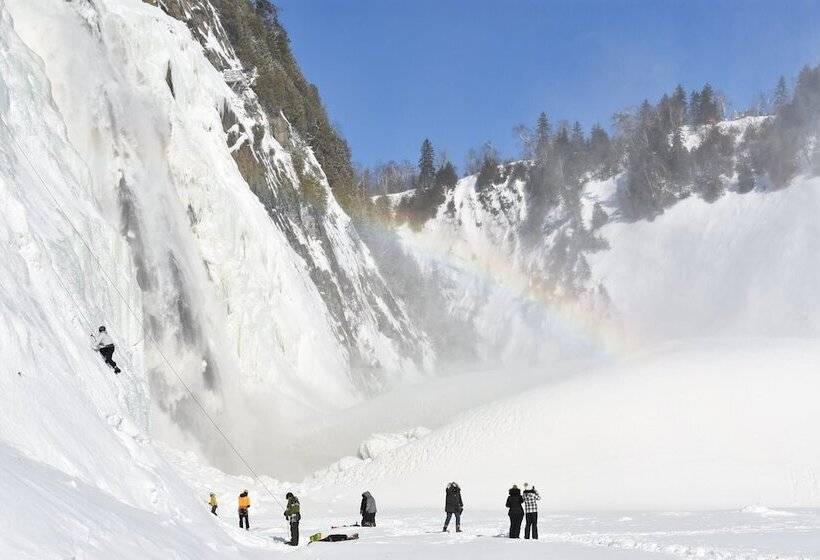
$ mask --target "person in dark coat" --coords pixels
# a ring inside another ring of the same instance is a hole
[[[289,492],[286,494],[287,504],[284,514],[290,525],[291,539],[288,544],[292,546],[298,546],[299,540],[299,525],[301,518],[300,503],[297,497],[293,493]]]
[[[456,532],[461,532],[460,523],[461,514],[463,510],[463,504],[460,487],[455,482],[451,482],[446,489],[445,507],[446,517],[443,529],[443,532],[447,532],[449,523],[452,517],[455,516],[456,528]]]
[[[526,521],[524,533],[524,538],[529,539],[531,534],[533,539],[538,540],[538,529],[537,525],[538,519],[538,501],[541,497],[535,487],[530,487],[525,483],[523,494]]]
[[[360,512],[362,516],[361,526],[366,527],[375,527],[376,525],[375,517],[377,512],[376,504],[375,500],[368,490],[362,494],[362,499],[360,507]]]
[[[522,523],[524,517],[523,500],[520,489],[515,484],[509,491],[509,495],[506,502],[506,506],[509,510],[508,513],[510,520],[510,525],[509,538],[520,538],[521,523]]]

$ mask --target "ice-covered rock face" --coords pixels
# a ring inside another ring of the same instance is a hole
[[[433,218],[417,229],[401,225],[397,230],[399,246],[397,259],[409,259],[417,264],[420,296],[404,296],[410,307],[419,302],[438,302],[425,309],[412,309],[435,341],[445,340],[449,348],[459,348],[465,362],[471,359],[490,366],[542,368],[559,360],[605,353],[612,337],[616,337],[616,324],[609,325],[607,297],[590,279],[587,255],[605,247],[594,228],[584,220],[584,207],[560,202],[549,208],[536,207],[523,179],[514,171],[514,166],[504,166],[503,178],[494,184],[478,188],[475,176],[465,177],[446,193]],[[447,322],[437,321],[442,309],[446,309]],[[412,194],[393,195],[394,200]],[[440,360],[447,360],[451,355],[441,355]]]
[[[352,403],[399,380],[416,377],[432,359],[423,336],[411,326],[328,187],[320,165],[280,114],[271,122],[248,87],[231,89],[222,70],[241,68],[219,26],[219,19],[207,1],[174,3],[198,34],[154,5],[124,0],[54,2],[9,0],[3,12],[21,43],[8,51],[13,58],[29,52],[37,72],[23,66],[18,74],[3,72],[2,115],[33,161],[34,171],[6,141],[1,149],[7,176],[16,178],[9,200],[20,198],[20,212],[37,236],[46,223],[53,241],[38,247],[48,265],[35,265],[34,257],[11,245],[4,260],[30,269],[56,290],[52,277],[69,275],[68,290],[88,317],[88,326],[77,319],[59,344],[87,346],[87,330],[105,322],[128,361],[129,372],[141,377],[144,363],[151,389],[154,432],[172,441],[191,440],[224,466],[231,466],[228,455],[176,376],[189,386],[235,440],[271,473],[278,467],[268,444],[304,417]],[[40,173],[65,203],[68,212],[107,270],[102,274],[69,225],[53,213],[55,202],[45,197],[33,171]],[[292,157],[295,152],[328,198],[325,208],[309,205]],[[32,304],[48,310],[47,294],[34,293]],[[30,317],[24,327],[34,335],[42,330]],[[130,303],[127,307],[109,284],[106,274]]]

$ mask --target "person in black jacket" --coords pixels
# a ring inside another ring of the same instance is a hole
[[[365,491],[362,495],[362,499],[360,507],[360,512],[362,516],[361,527],[375,527],[376,525],[375,517],[377,512],[376,504],[375,500],[369,491]]]
[[[449,523],[453,515],[455,516],[456,524],[456,532],[461,532],[460,523],[461,514],[463,510],[463,503],[459,486],[455,482],[451,482],[446,489],[445,507],[446,517],[443,529],[443,532],[447,532]]]
[[[506,502],[506,506],[509,510],[508,513],[510,520],[510,525],[509,538],[520,538],[520,533],[522,521],[524,517],[524,510],[522,505],[524,501],[519,488],[515,485],[509,490],[509,495]]]

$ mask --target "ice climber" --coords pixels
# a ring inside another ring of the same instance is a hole
[[[214,493],[210,493],[208,503],[211,508],[211,512],[213,515],[217,515],[217,510],[218,504],[216,496]]]
[[[538,513],[538,507],[537,503],[540,498],[539,494],[535,487],[531,487],[527,484],[524,484],[523,498],[524,502],[525,520],[526,520],[524,534],[524,539],[529,539],[531,534],[533,539],[538,540],[538,529],[537,525]]]
[[[289,492],[286,494],[287,504],[284,514],[285,518],[289,521],[291,534],[291,540],[288,544],[292,546],[297,546],[299,541],[299,523],[301,519],[300,508],[300,504],[298,498],[293,493]]]
[[[461,514],[463,510],[463,503],[460,488],[456,482],[451,482],[446,488],[445,507],[446,517],[443,529],[443,532],[447,532],[449,523],[453,515],[455,516],[456,532],[461,532],[460,524]]]
[[[239,524],[240,528],[244,528],[249,531],[249,522],[248,511],[251,506],[250,500],[248,494],[248,490],[243,490],[238,499],[238,504]]]
[[[509,508],[508,515],[510,519],[510,523],[509,538],[520,538],[521,523],[524,517],[524,511],[522,504],[524,500],[519,489],[515,484],[510,489],[506,503],[506,507]]]
[[[365,527],[375,527],[376,525],[375,517],[377,512],[376,504],[375,500],[369,491],[365,491],[362,495],[362,499],[360,507],[360,512],[362,516],[361,526]]]
[[[105,326],[100,326],[98,330],[99,333],[96,339],[96,344],[95,349],[100,352],[104,359],[106,364],[113,368],[115,374],[119,374],[121,370],[113,360],[113,355],[115,350],[115,346],[110,336],[107,332]]]

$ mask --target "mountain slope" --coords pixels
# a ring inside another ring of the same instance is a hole
[[[386,262],[408,259],[418,266],[400,269],[421,278],[401,291],[406,302],[433,301],[427,308],[413,308],[414,316],[438,340],[458,339],[466,355],[478,356],[485,363],[519,364],[549,366],[557,359],[589,354],[606,355],[624,348],[687,336],[817,336],[819,332],[811,311],[816,301],[816,270],[810,264],[819,239],[813,216],[817,207],[817,183],[810,167],[778,190],[764,175],[756,178],[756,188],[749,190],[740,173],[719,176],[721,190],[716,197],[698,194],[698,183],[680,186],[665,198],[661,210],[635,220],[636,194],[627,170],[602,179],[587,171],[577,180],[549,175],[551,165],[561,169],[560,160],[514,162],[496,166],[492,181],[469,175],[442,193],[442,201],[426,211],[430,218],[401,225],[406,209],[422,199],[434,199],[428,192],[407,191],[376,202],[393,213],[390,223],[397,224],[398,246],[376,254]],[[733,156],[715,156],[724,168],[733,169],[732,157],[745,162],[750,144],[781,121],[779,117],[745,117],[700,127],[683,127],[682,143],[692,150],[690,157],[709,159],[701,152],[716,142],[737,144]],[[450,322],[442,331],[434,316],[439,308],[447,309]]]

